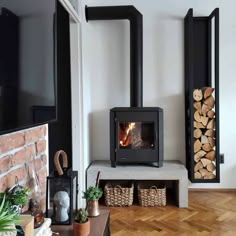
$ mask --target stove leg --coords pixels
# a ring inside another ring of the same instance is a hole
[[[151,164],[153,165],[153,166],[158,168],[159,167],[159,163],[157,162],[155,162]]]
[[[116,168],[116,162],[115,161],[111,161],[111,167]]]

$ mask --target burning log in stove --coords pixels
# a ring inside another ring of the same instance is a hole
[[[141,122],[121,122],[119,125],[119,140],[120,148],[154,148],[154,143],[153,145],[154,140],[149,129],[147,130],[147,124],[141,124]]]
[[[135,127],[135,123],[133,122],[129,123],[120,123],[119,133],[120,141],[120,146],[126,147],[132,144],[132,131]]]

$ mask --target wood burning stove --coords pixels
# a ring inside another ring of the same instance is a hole
[[[123,20],[128,19],[130,22],[130,108],[114,108],[110,110],[110,152],[111,164],[114,168],[117,163],[146,163],[155,162],[159,168],[163,165],[163,109],[156,107],[143,107],[143,55],[143,23],[142,14],[133,6],[116,6],[86,7],[85,12],[86,16],[86,20]]]
[[[161,108],[153,107],[146,107],[142,108],[136,107],[134,108],[114,108],[110,110],[110,148],[111,166],[115,168],[117,163],[155,163],[159,167],[163,166],[163,111]]]

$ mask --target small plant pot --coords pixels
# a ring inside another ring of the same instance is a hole
[[[100,214],[99,208],[99,204],[98,199],[94,199],[96,200],[89,201],[87,202],[87,206],[88,216],[93,217],[99,216]]]
[[[90,232],[90,221],[88,218],[88,221],[84,223],[78,223],[75,221],[73,222],[74,236],[88,236]]]

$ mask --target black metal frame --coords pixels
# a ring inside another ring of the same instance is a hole
[[[60,176],[55,175],[53,171],[48,177],[47,175],[46,192],[46,217],[50,217],[51,216],[49,213],[49,208],[50,200],[49,181],[54,181],[54,185],[56,185],[56,182],[57,180],[59,185],[62,180],[65,182],[65,181],[68,182],[68,186],[70,187],[70,194],[69,192],[70,200],[70,204],[69,219],[65,222],[55,222],[52,218],[52,225],[68,225],[72,224],[73,220],[74,210],[77,212],[78,206],[78,171],[68,171],[68,174],[67,174]],[[76,188],[75,192],[75,196],[73,195],[74,193],[73,184],[74,178],[75,180],[76,185],[75,188]],[[73,200],[75,200],[75,209],[72,208],[74,207]]]
[[[185,124],[186,128],[185,132],[186,138],[186,164],[188,171],[190,181],[196,183],[209,183],[220,182],[220,159],[219,136],[219,8],[217,8],[207,17],[193,17],[193,9],[190,8],[185,18],[185,69]],[[216,179],[194,179],[194,139],[193,134],[194,130],[193,123],[194,119],[193,96],[193,89],[196,88],[211,86],[212,84],[212,59],[215,63],[215,76],[214,80],[215,88],[215,118],[216,158]],[[215,58],[212,58],[212,29],[211,24],[213,17],[215,20]]]
[[[110,110],[110,150],[111,166],[115,168],[117,163],[121,164],[130,163],[157,163],[156,167],[162,167],[163,165],[163,132],[163,109],[155,107],[133,108],[126,108],[114,108]],[[155,140],[154,149],[119,149],[118,130],[119,132],[118,125],[119,121],[126,122],[153,122],[154,124],[155,136]]]

